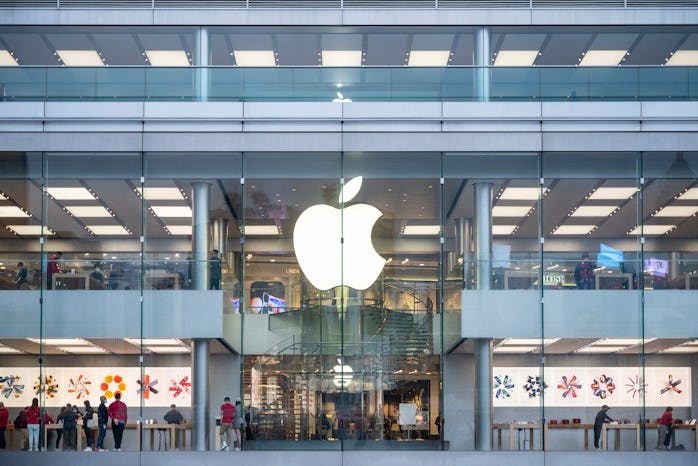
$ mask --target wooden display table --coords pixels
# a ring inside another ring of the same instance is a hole
[[[509,436],[509,450],[514,450],[514,434],[515,430],[523,431],[524,429],[528,429],[530,437],[529,445],[529,449],[533,451],[534,439],[534,429],[541,429],[541,424],[537,423],[497,423],[493,425],[493,430],[497,430],[497,446],[501,451],[502,445],[502,430],[508,430]]]
[[[640,451],[640,424],[613,424],[605,423],[602,425],[601,440],[601,450],[608,450],[608,445],[607,438],[609,430],[616,430],[615,443],[615,450],[620,450],[620,436],[621,430],[625,430],[634,429],[636,433],[636,450]]]
[[[74,290],[80,289],[89,290],[89,274],[83,273],[56,273],[52,275],[52,284],[53,290],[65,289]]]
[[[140,430],[149,431],[150,447],[151,452],[154,448],[154,435],[156,430],[170,431],[168,433],[170,440],[168,451],[169,449],[171,451],[177,449],[177,432],[178,430],[183,432],[182,449],[186,448],[186,430],[191,430],[191,424],[163,424],[158,423],[154,424],[138,424],[137,433],[137,449],[141,451],[141,439]]]
[[[570,423],[566,424],[554,424],[546,423],[544,426],[544,447],[549,450],[549,430],[562,429],[562,430],[569,429],[583,429],[584,435],[584,450],[588,449],[589,441],[589,431],[592,430],[593,432],[593,424]]]
[[[695,430],[695,437],[694,435],[695,442],[695,448],[698,452],[698,428],[696,428],[696,425],[674,424],[673,427],[671,442],[671,446],[673,449],[676,445],[676,441],[675,436],[677,430]],[[655,423],[649,423],[645,424],[646,430],[656,430],[659,424]],[[649,441],[649,437],[646,435],[646,448],[649,448],[651,444],[647,444]],[[659,435],[658,431],[656,435]]]

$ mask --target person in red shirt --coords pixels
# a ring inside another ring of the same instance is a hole
[[[0,451],[4,451],[6,448],[5,433],[7,426],[9,417],[9,413],[2,402],[0,402]]]
[[[669,449],[669,445],[671,440],[672,435],[673,415],[673,408],[669,406],[662,415],[658,423],[658,430],[657,449]],[[663,444],[659,445],[661,441]]]
[[[108,408],[108,414],[112,421],[112,430],[115,444],[114,449],[116,451],[121,451],[121,446],[125,425],[127,421],[127,407],[121,400],[121,393],[117,392],[115,395],[115,401],[110,404]]]
[[[221,405],[221,423],[219,435],[221,442],[221,451],[228,451],[233,429],[233,422],[237,408],[230,403],[230,398],[225,396],[223,405]]]
[[[52,277],[54,273],[61,273],[60,266],[58,262],[62,257],[62,252],[57,252],[49,258],[47,265],[47,280],[46,289],[52,289],[53,283]]]
[[[26,409],[27,425],[29,440],[29,444],[28,451],[39,451],[39,440],[40,422],[41,414],[37,398],[33,398],[31,406]]]

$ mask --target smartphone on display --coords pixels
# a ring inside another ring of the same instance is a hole
[[[250,312],[254,314],[275,314],[285,312],[285,296],[283,283],[276,281],[269,282],[263,281],[257,281],[252,283],[250,293]]]

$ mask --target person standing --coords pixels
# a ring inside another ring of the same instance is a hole
[[[599,441],[602,429],[603,423],[613,421],[613,419],[608,416],[606,412],[610,409],[608,405],[603,405],[600,411],[597,413],[594,424],[594,446],[596,450],[599,450]]]
[[[22,409],[18,414],[14,421],[15,431],[19,431],[21,436],[21,449],[26,449],[28,442],[27,419],[26,409]]]
[[[19,262],[17,265],[18,270],[15,279],[16,289],[20,290],[23,284],[28,284],[28,269],[24,266],[23,262]]]
[[[209,273],[210,284],[209,289],[214,290],[220,290],[221,272],[221,259],[218,250],[213,250],[211,256],[209,260],[210,274]]]
[[[242,430],[244,422],[243,411],[240,398],[235,400],[235,413],[233,421],[233,428],[235,432],[235,451],[240,451],[242,443]]]
[[[47,265],[47,280],[46,289],[52,289],[53,285],[53,274],[57,273],[61,273],[60,265],[59,265],[58,261],[60,261],[62,257],[62,252],[56,252],[55,254],[49,257]]]
[[[113,451],[121,451],[121,445],[123,437],[123,433],[127,419],[127,407],[121,400],[121,393],[117,392],[115,395],[115,401],[110,404],[108,408],[108,414],[112,421],[112,428],[115,445]]]
[[[170,407],[172,409],[165,414],[164,419],[168,424],[173,424],[178,425],[182,423],[184,418],[182,414],[177,410],[175,404],[171,404]],[[172,448],[177,447],[175,446],[181,442],[178,441],[180,437],[180,429],[175,429],[175,438],[171,438],[170,441]]]
[[[221,443],[220,451],[228,451],[231,438],[234,416],[235,418],[236,408],[230,402],[230,398],[225,396],[224,403],[220,408],[221,422],[220,430],[219,434]]]
[[[9,417],[9,412],[5,407],[3,402],[0,402],[0,451],[6,450],[6,445],[5,432],[7,428]]]
[[[41,414],[37,398],[33,398],[31,406],[26,409],[27,423],[27,427],[29,439],[29,444],[28,451],[39,451],[39,435]]]
[[[673,408],[670,406],[665,409],[665,410],[658,422],[658,430],[657,449],[669,449],[669,447],[672,435],[673,425]]]
[[[95,412],[90,403],[89,400],[84,401],[85,410],[85,414],[84,412],[82,427],[84,431],[87,445],[84,451],[92,451],[92,444],[93,438],[92,434],[93,418]]]
[[[592,262],[588,253],[584,253],[580,262],[576,266],[574,275],[577,288],[582,289],[590,290],[595,288],[594,279],[594,269],[596,268],[596,264]]]
[[[63,423],[63,450],[77,450],[77,431],[76,426],[77,416],[71,404],[67,404],[64,411],[60,413],[57,419]]]
[[[108,419],[108,410],[106,404],[107,398],[104,396],[100,396],[100,404],[98,407],[98,432],[97,447],[96,445],[98,451],[105,451],[104,446],[104,439],[106,434]]]

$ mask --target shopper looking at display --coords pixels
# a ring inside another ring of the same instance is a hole
[[[57,252],[48,258],[46,273],[47,275],[47,280],[46,289],[52,289],[53,285],[53,275],[61,272],[59,262],[62,258],[62,252]]]
[[[77,450],[77,428],[76,430],[77,415],[71,404],[67,404],[64,411],[60,413],[57,419],[63,423],[63,450]]]
[[[104,439],[106,434],[108,419],[108,410],[106,404],[107,398],[104,396],[100,396],[100,404],[97,411],[98,415],[98,433],[97,444],[96,446],[98,451],[105,451],[104,446]]]
[[[673,428],[673,408],[670,406],[665,409],[665,410],[657,424],[658,430],[657,449],[669,449]]]
[[[209,260],[210,271],[209,276],[210,284],[209,289],[214,290],[220,290],[221,272],[221,259],[219,253],[219,251],[214,249]]]
[[[580,289],[588,289],[586,290],[594,289],[594,269],[596,268],[596,264],[592,262],[588,253],[583,253],[581,260],[576,266],[574,275],[577,288]]]
[[[607,415],[607,411],[610,410],[609,405],[603,405],[600,411],[597,413],[594,424],[594,446],[596,450],[599,450],[599,441],[602,429],[603,423],[612,421],[614,420]]]
[[[121,393],[118,392],[114,395],[115,401],[111,403],[108,409],[108,414],[112,421],[112,428],[115,445],[113,451],[121,451],[121,444],[122,442],[124,429],[127,421],[127,407],[121,400]]]
[[[38,398],[33,398],[31,406],[26,409],[27,421],[27,426],[29,441],[28,451],[39,451],[39,436],[41,412],[38,403]]]

